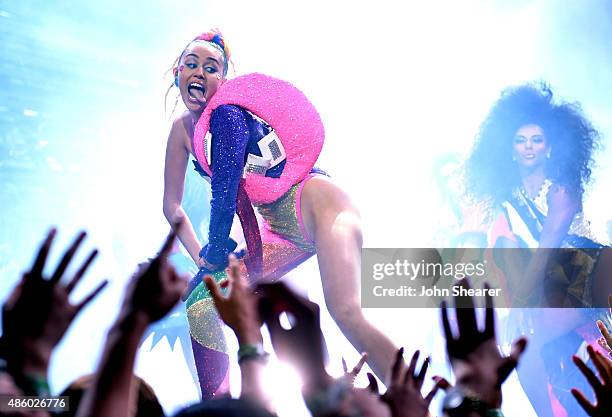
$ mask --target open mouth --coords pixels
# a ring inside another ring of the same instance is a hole
[[[188,85],[188,86],[187,90],[189,97],[192,101],[196,101],[202,103],[206,101],[205,96],[206,89],[205,89],[204,85],[203,85],[199,83],[193,82]]]

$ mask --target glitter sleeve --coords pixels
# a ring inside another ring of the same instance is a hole
[[[246,149],[249,139],[249,129],[245,113],[240,107],[229,105],[221,105],[211,114],[210,131],[212,135],[211,186],[212,195],[211,208],[211,216],[209,230],[209,241],[203,257],[209,262],[215,265],[226,265],[228,252],[227,243],[236,208],[236,202],[239,184],[243,172]]]

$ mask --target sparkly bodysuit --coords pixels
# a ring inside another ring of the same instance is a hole
[[[210,176],[212,197],[208,244],[203,248],[201,255],[209,264],[225,266],[228,254],[236,247],[228,237],[236,213],[244,167],[249,154],[261,156],[258,142],[272,130],[269,125],[243,108],[233,105],[220,105],[210,115],[211,151]],[[263,272],[257,279],[269,281],[278,279],[312,256],[316,252],[313,241],[308,237],[301,221],[300,202],[301,192],[306,182],[315,175],[316,171],[307,175],[274,201],[254,204],[264,221],[260,230],[263,256]],[[227,390],[227,374],[229,362],[221,323],[209,293],[201,280],[204,273],[212,275],[218,282],[226,277],[222,267],[215,271],[201,270],[192,281],[186,304],[194,355],[203,399]],[[266,177],[273,178],[280,176],[286,166],[284,161],[266,172]],[[204,176],[209,176],[199,163],[194,161],[197,171]],[[247,274],[245,263],[241,262],[242,273]]]

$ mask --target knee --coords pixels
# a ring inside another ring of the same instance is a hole
[[[316,242],[320,242],[324,245],[327,242],[336,248],[346,247],[351,249],[356,245],[360,250],[363,241],[362,232],[359,215],[349,210],[335,212],[331,215],[327,214],[323,214],[317,221],[314,237]],[[336,252],[335,256],[340,255]]]
[[[352,210],[346,210],[338,213],[334,223],[334,228],[338,237],[344,238],[353,241],[362,242],[362,231],[359,214]]]

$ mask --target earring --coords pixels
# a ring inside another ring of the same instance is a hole
[[[516,156],[513,155],[512,160],[512,162],[516,162]]]
[[[549,151],[546,156],[547,159],[550,159],[551,155],[551,154]]]
[[[179,85],[179,81],[178,76],[179,75],[175,76],[174,83],[174,84],[177,88]]]

